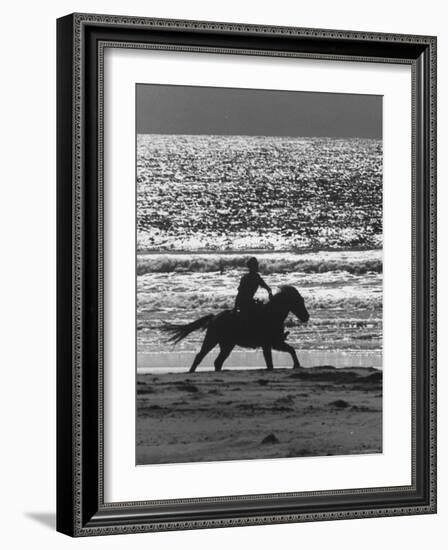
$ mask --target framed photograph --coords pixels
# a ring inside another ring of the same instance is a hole
[[[81,14],[72,14],[57,21],[58,336],[57,530],[72,536],[81,536],[431,513],[436,513],[436,37]]]

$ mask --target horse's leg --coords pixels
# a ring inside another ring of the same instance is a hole
[[[272,354],[272,350],[270,346],[264,346],[263,349],[263,353],[266,364],[268,370],[272,370],[273,368]]]
[[[207,332],[201,348],[197,355],[196,355],[192,365],[189,371],[191,373],[195,372],[197,367],[204,358],[213,348],[217,343],[216,339],[212,335],[209,330]]]
[[[279,351],[284,351],[290,353],[291,356],[293,360],[293,368],[300,368],[301,366],[295,350],[293,347],[285,342],[282,342],[273,348]]]
[[[220,371],[222,368],[224,362],[230,354],[234,347],[234,344],[229,344],[225,343],[227,344],[220,344],[220,352],[216,359],[215,360],[214,365],[215,367],[215,371]]]

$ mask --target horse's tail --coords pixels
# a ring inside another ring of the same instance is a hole
[[[203,330],[208,327],[210,321],[214,318],[214,314],[209,314],[197,320],[187,324],[178,324],[166,323],[162,326],[162,330],[170,334],[169,341],[176,344],[185,338],[191,333],[197,330],[201,329]]]

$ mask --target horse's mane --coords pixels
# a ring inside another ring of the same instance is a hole
[[[294,286],[290,285],[283,285],[279,287],[279,291],[277,294],[285,295],[290,297],[295,296],[300,296],[299,292]]]

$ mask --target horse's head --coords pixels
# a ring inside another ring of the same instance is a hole
[[[302,296],[296,288],[292,286],[286,285],[288,286],[282,286],[279,293],[286,301],[290,311],[297,316],[300,321],[305,322],[309,321],[309,314],[305,306],[304,300]]]

